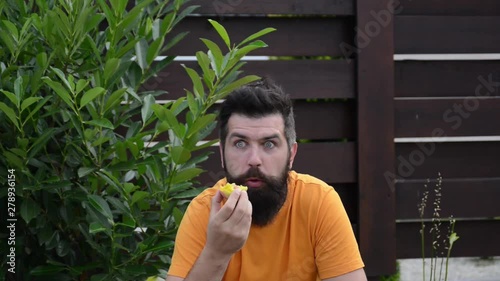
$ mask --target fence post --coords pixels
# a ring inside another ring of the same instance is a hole
[[[390,175],[394,175],[394,161],[395,157],[394,138],[394,60],[393,31],[394,15],[400,8],[398,0],[358,0],[356,10],[356,41],[355,52],[357,56],[358,146],[359,218],[359,240],[361,252],[366,265],[365,271],[369,277],[392,274],[396,269],[395,204],[395,196],[394,183]]]

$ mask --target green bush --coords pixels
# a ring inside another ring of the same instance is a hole
[[[198,165],[209,157],[205,149],[217,141],[202,142],[214,130],[216,115],[207,113],[207,109],[234,89],[259,78],[253,75],[240,78],[241,58],[249,52],[267,46],[257,38],[274,30],[269,28],[255,34],[233,47],[225,30],[218,22],[210,21],[228,47],[225,55],[214,42],[202,38],[209,51],[195,53],[202,72],[201,77],[195,70],[185,67],[194,87],[183,97],[165,104],[157,104],[155,98],[163,91],[145,91],[141,87],[174,60],[172,55],[158,61],[154,60],[182,39],[184,33],[166,41],[173,28],[197,7],[184,7],[184,0],[166,1],[142,0],[127,8],[127,1],[105,0],[10,0],[0,2],[0,145],[0,182],[7,182],[7,170],[12,169],[16,185],[15,198],[7,194],[7,188],[1,188],[1,199],[16,198],[9,206],[15,207],[16,223],[16,279],[21,280],[142,280],[168,268],[178,225],[189,200],[200,192],[195,178],[204,171]],[[7,253],[7,243],[1,243],[1,253]],[[2,229],[1,240],[6,241],[6,230]],[[2,255],[2,264],[6,264],[6,255]]]

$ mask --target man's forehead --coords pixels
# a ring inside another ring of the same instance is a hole
[[[279,132],[279,133],[284,135],[284,120],[281,115],[276,113],[259,117],[251,117],[239,114],[234,114],[229,118],[228,123],[228,132],[246,130],[256,130],[264,132],[267,131]]]

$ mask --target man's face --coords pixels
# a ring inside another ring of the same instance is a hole
[[[221,156],[228,181],[241,185],[249,186],[248,194],[253,206],[253,224],[263,226],[271,222],[286,200],[288,173],[292,165],[297,149],[295,142],[289,150],[284,131],[284,120],[280,114],[274,114],[258,118],[251,118],[236,114],[229,118],[227,127],[228,133],[225,142],[224,150],[221,149]]]

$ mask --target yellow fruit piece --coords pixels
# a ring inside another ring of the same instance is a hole
[[[237,184],[231,183],[227,183],[227,184],[221,187],[220,190],[227,199],[233,191],[234,191],[236,186],[238,186],[239,189],[243,191],[247,191],[248,189],[248,187],[243,185],[235,185]]]

